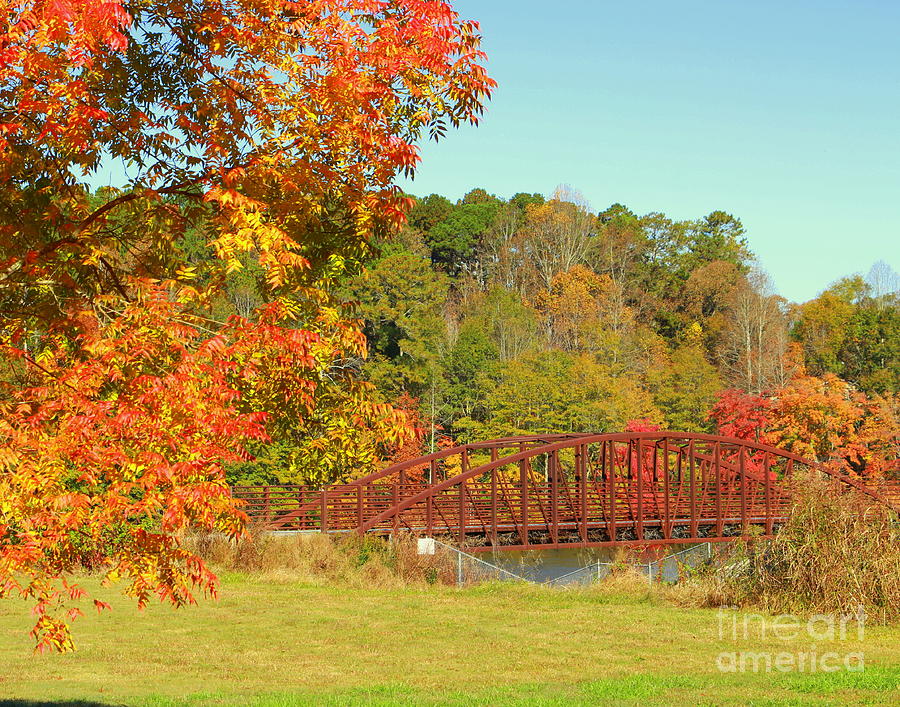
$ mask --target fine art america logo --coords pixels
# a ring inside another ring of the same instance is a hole
[[[849,615],[816,614],[805,621],[794,615],[763,616],[756,614],[743,614],[733,610],[738,607],[720,607],[718,614],[719,641],[745,642],[766,646],[766,650],[736,650],[719,652],[716,660],[718,669],[723,672],[835,672],[839,671],[862,672],[865,668],[863,651],[833,651],[835,643],[850,641],[863,642],[866,616],[862,608]],[[800,643],[802,650],[787,650],[789,643],[792,647]]]

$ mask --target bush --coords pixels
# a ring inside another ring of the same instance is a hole
[[[772,613],[831,613],[850,614],[862,609],[877,621],[896,622],[900,617],[900,529],[893,511],[854,491],[837,493],[833,484],[807,480],[795,487],[795,500],[791,516],[773,540],[738,546],[726,566],[697,579],[692,586],[685,586],[680,594],[708,605],[753,606]]]
[[[418,555],[416,539],[409,536],[401,536],[394,540],[371,536],[348,535],[302,534],[277,535],[255,528],[243,539],[235,543],[220,535],[193,535],[185,539],[185,545],[200,556],[215,569],[278,578],[292,579],[314,584],[345,585],[360,587],[378,587],[422,586],[438,583],[454,584],[455,580],[455,563],[446,554]]]

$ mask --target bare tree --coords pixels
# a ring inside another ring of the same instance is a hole
[[[879,260],[873,264],[865,279],[871,290],[871,295],[876,307],[880,310],[885,309],[891,301],[896,301],[900,295],[900,276],[885,260]]]
[[[508,290],[521,292],[523,263],[521,263],[521,255],[515,247],[515,238],[524,217],[523,211],[511,202],[502,207],[486,232],[478,254],[478,270],[482,277],[480,283],[483,289],[488,289],[492,285],[499,285]]]
[[[769,276],[760,270],[755,268],[736,286],[731,295],[721,360],[723,374],[732,384],[748,392],[759,394],[766,390],[784,385],[791,374],[787,366],[788,345],[786,303],[784,299],[774,293]]]

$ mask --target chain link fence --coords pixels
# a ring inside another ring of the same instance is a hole
[[[456,568],[456,586],[462,586],[491,581],[507,581],[530,582],[528,578],[517,574],[433,538],[419,538],[418,543],[418,550],[420,554],[446,554],[450,557]]]
[[[655,581],[676,582],[693,569],[711,560],[713,553],[710,542],[689,548],[648,563],[633,562],[615,563],[598,561],[559,576],[547,580],[543,583],[554,586],[584,585],[603,580],[618,568],[624,565],[646,575],[650,583]]]
[[[619,567],[627,566],[646,575],[650,584],[655,581],[668,582],[677,582],[693,570],[712,560],[714,553],[711,543],[704,543],[647,563],[629,561],[616,563],[597,561],[548,579],[538,580],[524,566],[519,573],[511,571],[433,538],[420,538],[418,548],[419,554],[446,554],[456,566],[456,586],[463,586],[490,581],[514,581],[553,586],[568,586],[587,585],[604,579]]]

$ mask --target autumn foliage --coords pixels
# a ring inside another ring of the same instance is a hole
[[[738,389],[728,389],[720,392],[709,413],[710,418],[715,421],[719,433],[725,436],[762,443],[768,443],[767,429],[770,422],[772,403],[766,396],[745,393]]]
[[[406,394],[402,394],[394,403],[395,407],[405,413],[408,434],[402,442],[393,446],[382,462],[385,467],[417,459],[425,454],[424,441],[429,428],[433,423],[423,417],[418,400]],[[427,465],[419,465],[406,470],[406,476],[409,480],[421,481],[426,478],[428,471]]]
[[[821,377],[799,376],[778,392],[774,407],[770,435],[775,443],[804,456],[834,465],[839,470],[876,481],[897,462],[900,440],[895,406],[897,401],[874,394],[869,396],[854,389],[852,385],[832,374],[826,374]]]
[[[832,374],[821,376],[800,375],[791,380],[786,386],[763,395],[746,394],[734,389],[722,391],[709,414],[721,434],[780,447],[811,460],[825,464],[836,471],[871,480],[879,479],[896,466],[900,446],[895,398],[876,395],[869,396],[854,389],[852,385]]]
[[[405,414],[377,401],[348,362],[365,356],[365,338],[333,295],[334,281],[357,268],[376,237],[387,237],[402,221],[410,203],[393,184],[398,172],[412,172],[418,160],[415,142],[464,122],[475,122],[494,83],[485,75],[476,24],[462,21],[447,3],[431,0],[283,2],[279,0],[54,0],[0,0],[5,21],[0,36],[0,360],[5,365],[0,392],[0,596],[24,596],[36,604],[38,648],[70,649],[67,621],[78,613],[68,606],[83,593],[67,579],[86,559],[144,604],[152,595],[179,605],[193,601],[193,590],[215,592],[215,578],[197,557],[180,546],[177,534],[191,526],[239,534],[245,520],[224,483],[223,464],[246,457],[279,429],[303,430],[302,461],[330,470],[371,458],[379,444],[402,444],[409,434]],[[247,317],[215,317],[227,277],[248,268],[258,273],[263,304]],[[86,181],[117,164],[123,175],[114,186],[92,191]]]

